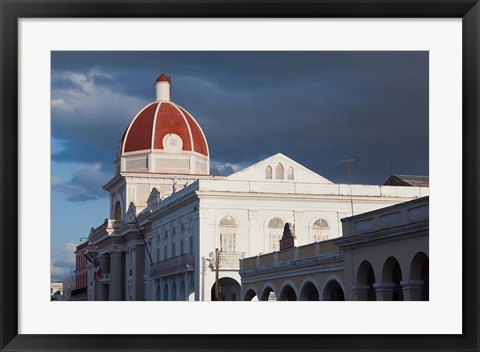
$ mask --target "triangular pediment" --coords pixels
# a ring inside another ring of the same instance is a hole
[[[311,183],[332,184],[332,182],[281,153],[278,153],[236,172],[226,177],[227,180],[256,181],[267,181],[300,182]],[[276,177],[282,174],[281,172],[283,168],[283,179]]]

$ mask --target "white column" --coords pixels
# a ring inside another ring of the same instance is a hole
[[[256,255],[260,252],[265,250],[259,246],[260,242],[263,248],[263,231],[258,225],[258,210],[248,210],[249,226],[249,252],[246,257]]]
[[[368,292],[370,288],[370,286],[368,285],[356,285],[352,286],[352,291],[354,299],[354,300],[359,301],[366,301],[367,299]]]
[[[110,256],[111,260],[110,261],[111,268],[110,273],[110,301],[119,301],[123,300],[123,276],[124,272],[123,267],[123,252],[119,251],[111,252]]]
[[[294,211],[293,213],[295,229],[295,236],[297,240],[296,246],[297,245],[303,245],[310,242],[308,238],[309,235],[308,230],[305,234],[304,219],[304,212],[302,211]]]
[[[405,281],[400,282],[403,292],[405,302],[406,301],[421,301],[422,299],[422,289],[424,285],[424,281],[422,280],[409,280]]]
[[[133,273],[134,277],[134,300],[140,301],[144,300],[145,294],[143,287],[143,280],[145,268],[145,246],[142,244],[137,244],[135,247],[135,262],[133,263],[134,271]]]
[[[373,286],[375,290],[377,300],[380,301],[391,301],[393,297],[393,290],[395,286],[395,283],[374,283]]]

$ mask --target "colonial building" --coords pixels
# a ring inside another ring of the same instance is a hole
[[[321,300],[411,300],[416,301],[429,299],[429,248],[428,244],[429,232],[429,196],[343,219],[343,236],[336,239],[323,241],[240,260],[240,270],[243,300],[287,300],[291,301],[300,300],[316,301]]]
[[[87,288],[89,284],[93,285],[93,277],[89,281],[88,272],[88,268],[87,266],[88,262],[87,257],[84,252],[87,248],[89,242],[85,242],[77,246],[75,253],[76,259],[75,282],[75,287],[71,294],[72,300],[79,301],[87,301]]]
[[[428,195],[428,187],[381,186],[336,184],[280,153],[273,155],[227,177],[210,175],[210,153],[205,135],[193,116],[170,99],[170,79],[162,73],[156,81],[156,101],[143,108],[134,118],[120,140],[115,161],[116,174],[104,187],[110,194],[110,218],[98,227],[91,229],[88,239],[88,251],[95,254],[100,263],[101,275],[94,275],[94,265],[89,264],[88,285],[88,300],[194,300],[207,301],[217,299],[215,285],[217,274],[220,288],[218,300],[241,300],[239,259],[279,251],[279,242],[285,223],[293,223],[298,246],[339,237],[342,232],[341,218],[362,213]]]

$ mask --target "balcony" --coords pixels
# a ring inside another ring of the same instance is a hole
[[[219,270],[228,271],[239,271],[239,260],[243,258],[245,253],[243,252],[225,252],[219,251]],[[215,261],[215,252],[210,252],[209,257],[210,257],[209,262],[209,266],[212,270],[216,270]]]
[[[186,254],[174,257],[155,263],[150,266],[150,275],[153,277],[158,277],[171,275],[185,272],[190,271],[194,271],[195,263],[195,259],[194,254]]]

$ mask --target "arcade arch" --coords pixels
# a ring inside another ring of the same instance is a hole
[[[216,283],[213,284],[211,290],[211,300],[214,301],[218,300],[219,301],[236,301],[240,299],[240,290],[241,288],[239,283],[235,279],[228,277],[224,277],[219,280],[219,296],[217,300],[216,293]]]
[[[319,301],[320,299],[319,293],[317,288],[315,284],[311,281],[306,281],[301,288],[299,300],[304,301]]]
[[[266,285],[263,289],[260,298],[261,301],[276,301],[277,297],[275,289],[270,286],[271,285]]]
[[[256,292],[253,288],[250,288],[246,290],[243,300],[246,301],[259,301],[258,296]]]
[[[392,289],[391,300],[396,301],[403,301],[403,293],[400,282],[402,281],[402,274],[399,262],[395,257],[390,257],[386,259],[386,260],[383,266],[381,278],[382,278],[382,285],[391,284]],[[384,300],[389,300],[390,297],[385,297]]]
[[[410,265],[409,276],[409,280],[422,281],[422,285],[419,299],[423,301],[429,301],[429,259],[427,255],[423,252],[418,252],[413,258]]]
[[[358,297],[360,301],[361,300],[374,301],[376,300],[376,294],[373,285],[375,282],[375,276],[373,268],[370,262],[365,260],[361,263],[357,272],[357,276],[356,285],[365,287],[364,294]]]
[[[344,291],[342,287],[338,281],[334,279],[330,279],[326,284],[322,295],[324,301],[345,301],[345,295]]]

